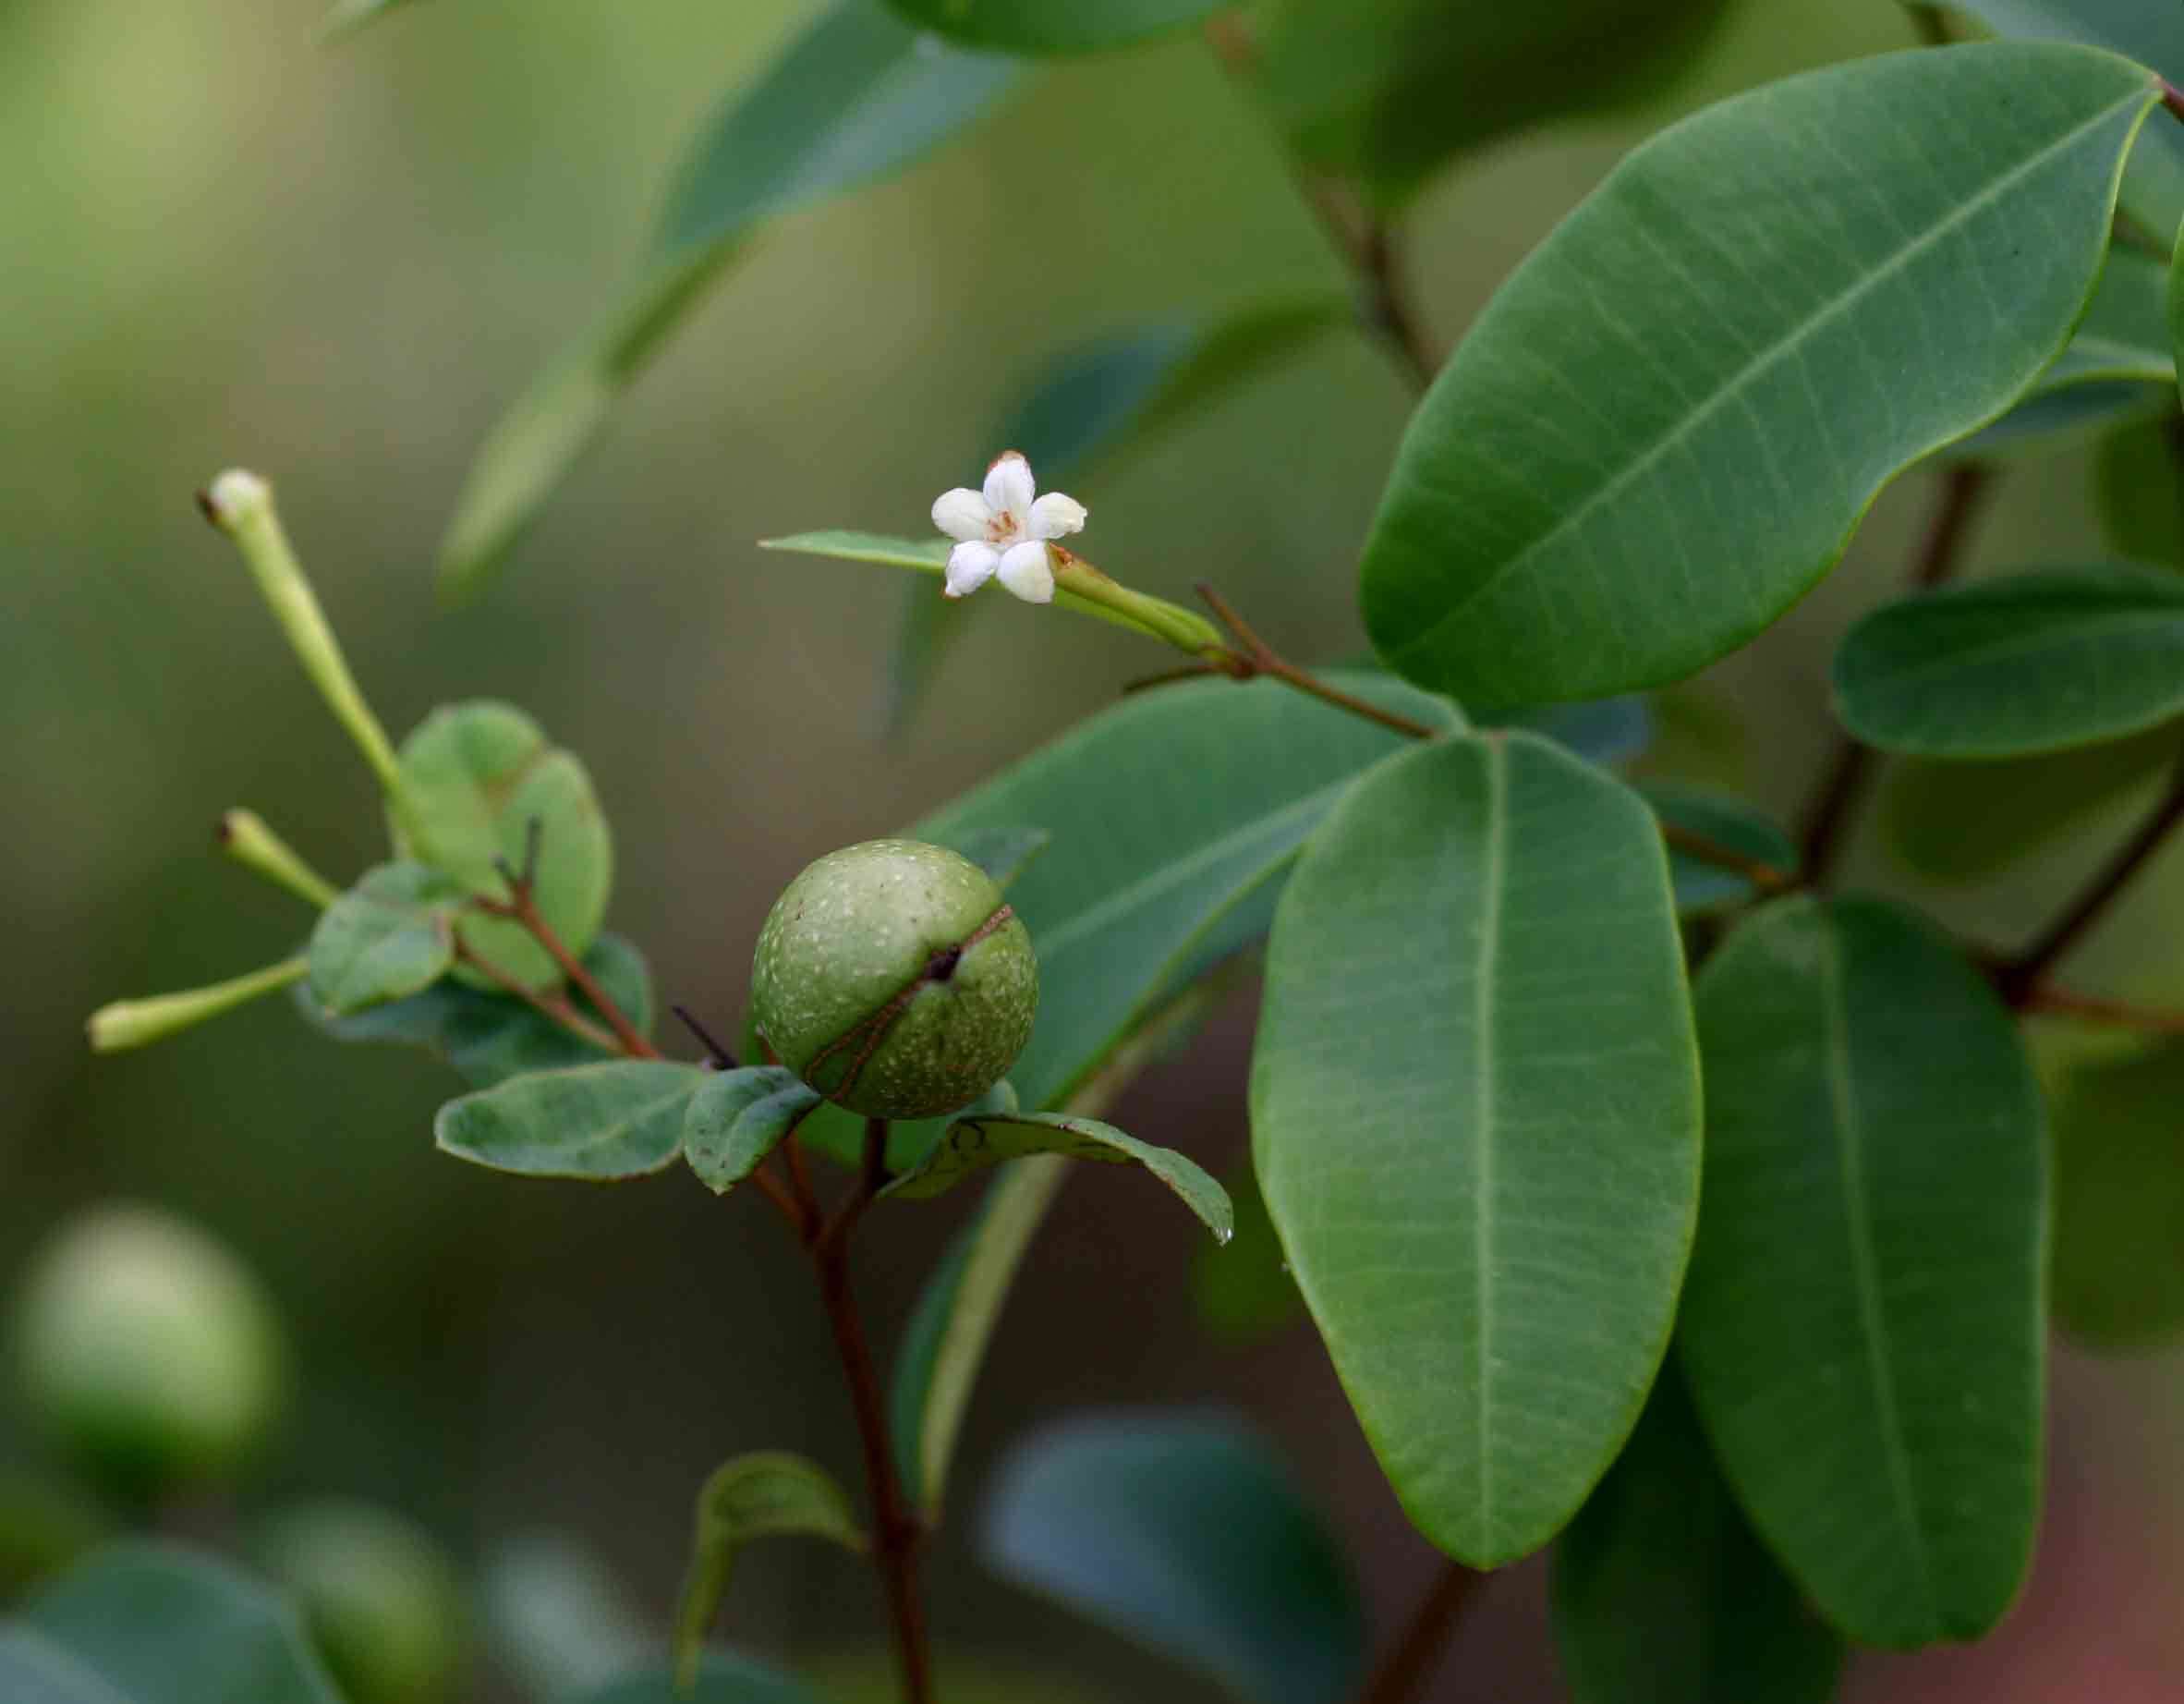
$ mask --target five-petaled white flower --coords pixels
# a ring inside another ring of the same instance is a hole
[[[995,577],[1014,595],[1038,604],[1051,602],[1056,588],[1048,542],[1083,529],[1086,517],[1086,507],[1061,493],[1037,497],[1032,472],[1025,457],[1014,450],[1004,452],[988,469],[982,493],[965,488],[951,490],[935,502],[931,513],[936,527],[958,542],[947,561],[945,593],[952,598],[963,598]]]

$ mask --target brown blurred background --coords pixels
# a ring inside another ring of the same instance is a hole
[[[1152,661],[1128,638],[993,599],[900,739],[874,732],[899,584],[883,570],[761,555],[755,538],[824,525],[919,533],[932,495],[982,466],[996,414],[1053,353],[1134,320],[1341,280],[1249,106],[1192,41],[1055,70],[969,139],[904,179],[778,225],[640,387],[486,600],[458,615],[434,613],[431,556],[469,456],[502,406],[628,278],[668,168],[717,99],[757,67],[803,9],[790,2],[427,0],[336,50],[317,45],[315,0],[0,0],[0,886],[15,951],[0,990],[0,1293],[39,1234],[75,1203],[118,1193],[171,1204],[228,1237],[271,1281],[304,1360],[302,1406],[255,1497],[349,1491],[410,1510],[471,1561],[515,1531],[561,1528],[598,1550],[656,1614],[674,1587],[691,1491],[723,1454],[783,1444],[846,1464],[855,1446],[802,1264],[759,1209],[714,1199],[680,1173],[613,1190],[500,1180],[434,1154],[428,1122],[455,1080],[419,1055],[332,1046],[276,1000],[163,1048],[93,1064],[80,1020],[105,999],[215,980],[292,951],[307,919],[212,852],[215,813],[251,805],[338,880],[381,854],[370,778],[315,703],[224,544],[192,514],[190,492],[229,462],[265,471],[376,707],[400,731],[444,698],[511,697],[590,761],[619,836],[615,925],[647,946],[666,995],[733,1020],[757,924],[781,882],[819,851],[895,827],[1102,703]],[[1193,1316],[1191,1227],[1105,1173],[1072,1183],[1010,1308],[972,1418],[954,1513],[967,1517],[994,1451],[1031,1423],[1088,1404],[1235,1402],[1274,1433],[1358,1549],[1382,1626],[1429,1576],[1307,1332],[1226,1347]],[[1171,596],[1209,575],[1298,655],[1331,659],[1359,648],[1351,569],[1409,401],[1394,368],[1361,337],[1338,335],[1207,414],[1073,481],[1104,566]],[[1857,1664],[1853,1699],[2184,1699],[2184,1356],[2057,1358],[2051,1505],[2034,1589],[1981,1651]],[[1926,496],[1918,476],[1884,500],[1842,573],[1693,700],[1748,719],[1741,741],[1670,739],[1668,754],[1787,809],[1826,746],[1826,648],[1896,572]],[[1667,107],[1504,146],[1441,181],[1417,210],[1409,275],[1436,333],[1452,341],[1498,278]],[[944,1646],[1074,1674],[1092,1697],[1184,1699],[1202,1687],[980,1575],[959,1517],[931,1569]],[[870,1583],[855,1563],[796,1545],[765,1552],[737,1582],[730,1625],[753,1649],[805,1661],[878,1637]],[[1224,1171],[1242,1155],[1249,1000],[1135,1089],[1119,1120]],[[1893,1],[1748,0],[1685,105],[1783,69],[1910,40]],[[1452,1649],[1437,1697],[1555,1698],[1536,1565],[1495,1583]],[[2092,552],[2082,456],[2016,471],[1979,540],[1987,567]],[[2157,992],[2180,937],[2184,872],[2175,853],[2079,961],[2083,980]],[[891,1333],[959,1210],[891,1213],[866,1257],[873,1312]],[[2085,862],[2085,849],[1944,904],[1951,921],[2005,939]],[[1906,886],[1870,848],[1858,874]],[[0,1464],[22,1449],[0,1407]]]

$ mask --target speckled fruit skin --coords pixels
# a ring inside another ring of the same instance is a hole
[[[938,1116],[973,1102],[1004,1076],[1028,1040],[1037,1008],[1038,973],[1027,930],[1005,907],[998,887],[976,865],[943,847],[891,838],[860,844],[829,854],[808,867],[782,893],[760,932],[754,961],[753,1003],[757,1027],[783,1063],[837,1104],[868,1116],[909,1120]]]

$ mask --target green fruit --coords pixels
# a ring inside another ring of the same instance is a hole
[[[28,1410],[58,1444],[115,1490],[141,1498],[175,1482],[222,1476],[239,1465],[270,1427],[282,1399],[284,1351],[272,1307],[257,1280],[225,1248],[187,1222],[150,1207],[117,1205],[91,1210],[62,1228],[31,1260],[19,1300],[16,1347]]]
[[[1038,975],[1029,935],[984,871],[952,851],[908,840],[879,840],[835,851],[808,867],[783,892],[761,931],[754,961],[753,1004],[758,1028],[782,1063],[829,1099],[866,1116],[902,1119],[932,1118],[971,1104],[1003,1077],[1029,1038],[1037,1005]]]
[[[294,1596],[322,1656],[353,1704],[428,1704],[452,1696],[463,1663],[466,1613],[457,1569],[429,1533],[395,1513],[355,1501],[329,1500],[291,1508],[273,1521],[260,1548],[266,1573]]]

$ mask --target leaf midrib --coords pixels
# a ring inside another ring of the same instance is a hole
[[[1862,1137],[1849,1046],[1849,1019],[1845,1003],[1839,943],[1832,922],[1819,917],[1819,973],[1829,1097],[1836,1134],[1839,1175],[1843,1187],[1850,1264],[1891,1493],[1901,1512],[1904,1540],[1930,1620],[1938,1602],[1920,1512],[1911,1479],[1911,1468],[1889,1357],[1888,1335],[1866,1205]]]
[[[1702,424],[1740,396],[1753,380],[1799,349],[1818,327],[1838,318],[1947,236],[1952,235],[2010,189],[2134,105],[2151,104],[2155,92],[2148,87],[2128,100],[2115,102],[2000,176],[1803,320],[1790,333],[1755,355],[1701,403],[1543,533],[1535,538],[1402,647],[1406,654],[1430,646],[1502,581],[1525,567],[1683,444]]]
[[[1479,1302],[1476,1369],[1479,1526],[1483,1540],[1494,1527],[1491,1448],[1493,1281],[1492,1258],[1495,1111],[1498,1089],[1494,1039],[1495,981],[1500,953],[1501,916],[1507,859],[1507,749],[1501,741],[1484,745],[1486,786],[1486,858],[1483,877],[1479,945],[1474,965],[1474,1022],[1477,1053],[1474,1073],[1474,1113],[1479,1136],[1474,1212],[1474,1231]]]

